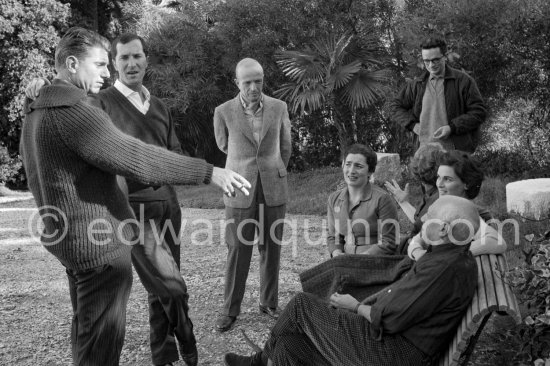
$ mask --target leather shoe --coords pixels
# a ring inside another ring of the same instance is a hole
[[[198,352],[196,349],[194,352],[187,354],[181,353],[181,356],[183,360],[187,366],[197,366],[198,364]]]
[[[262,359],[262,352],[258,352],[250,356],[243,356],[232,353],[228,353],[224,355],[224,362],[225,366],[264,366],[264,363]]]
[[[236,316],[228,316],[222,315],[221,317],[220,315],[216,321],[216,325],[215,326],[217,330],[221,332],[225,332],[231,329],[237,318]]]
[[[266,314],[272,318],[277,320],[281,312],[281,309],[279,308],[272,308],[261,304],[260,303],[259,308],[260,313]]]

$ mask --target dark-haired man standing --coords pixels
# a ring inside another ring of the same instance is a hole
[[[438,38],[428,38],[421,45],[422,59],[427,72],[407,83],[390,105],[393,120],[417,135],[420,146],[430,142],[438,142],[446,149],[457,149],[473,153],[478,144],[479,136],[479,127],[486,117],[486,108],[475,81],[464,72],[454,69],[446,65],[447,46],[445,40]]]
[[[197,365],[196,342],[193,331],[193,325],[188,315],[188,297],[187,288],[180,272],[180,242],[179,237],[182,217],[176,193],[171,185],[151,186],[127,179],[130,204],[138,219],[144,222],[143,245],[135,246],[132,253],[132,261],[141,281],[148,292],[150,331],[150,344],[153,365],[169,365],[179,359],[176,337],[182,356],[187,365]],[[116,126],[124,132],[145,142],[182,154],[182,149],[176,135],[173,121],[169,109],[161,100],[151,95],[143,83],[147,64],[147,50],[145,41],[137,35],[125,33],[119,36],[111,43],[111,55],[118,77],[114,85],[93,96],[93,104],[106,111]]]

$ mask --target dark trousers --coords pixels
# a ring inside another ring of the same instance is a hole
[[[278,290],[281,242],[283,233],[283,222],[275,222],[284,219],[286,209],[286,205],[270,207],[266,205],[261,182],[259,178],[250,208],[238,208],[226,207],[226,217],[228,221],[226,228],[226,241],[228,248],[228,255],[226,267],[223,315],[236,316],[240,314],[241,305],[244,294],[246,282],[249,271],[255,234],[258,229],[258,250],[260,254],[260,304],[274,308],[278,305]]]
[[[426,360],[423,353],[399,335],[384,335],[381,340],[377,340],[368,320],[361,316],[345,310],[330,308],[327,302],[307,293],[298,293],[289,303],[279,318],[272,330],[264,349],[265,354],[277,366],[300,366],[304,365],[321,366],[341,365],[352,366],[406,365],[413,366],[426,366]]]
[[[132,273],[130,255],[130,249],[121,256],[102,266],[87,270],[79,270],[67,269],[66,272],[68,277],[70,294],[73,311],[71,337],[73,361],[75,366],[117,366],[124,341],[126,320],[126,308],[132,285]]]
[[[133,246],[132,261],[143,285],[148,292],[150,332],[150,342],[153,364],[163,364],[179,360],[176,338],[183,353],[193,353],[196,348],[196,342],[193,331],[193,325],[188,315],[188,294],[185,282],[180,272],[180,255],[179,234],[181,227],[181,213],[177,200],[143,202],[143,218],[144,226],[142,236],[144,242]],[[141,213],[138,201],[131,204],[139,220]],[[165,234],[161,235],[164,229]]]

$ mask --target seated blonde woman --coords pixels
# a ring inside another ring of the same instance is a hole
[[[370,183],[370,178],[377,165],[377,155],[367,146],[355,143],[346,150],[342,166],[346,187],[330,195],[328,201],[327,215],[328,225],[328,237],[327,242],[330,255],[334,257],[344,254],[390,255],[395,253],[396,245],[396,232],[398,224],[397,208],[392,198],[382,189]]]
[[[438,165],[436,186],[440,197],[447,195],[463,197],[472,200],[478,195],[481,187],[484,176],[479,163],[468,154],[468,153],[456,150],[439,153],[437,159]],[[474,256],[485,254],[500,254],[506,251],[507,246],[501,235],[491,226],[487,224],[492,218],[491,214],[484,208],[477,206],[480,217],[480,228],[476,233],[470,246],[470,250]],[[410,242],[407,252],[411,259],[417,260],[426,253],[425,244],[418,234]]]

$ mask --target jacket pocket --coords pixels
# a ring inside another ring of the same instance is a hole
[[[278,171],[280,177],[284,177],[287,176],[287,172],[286,168],[279,168]]]

